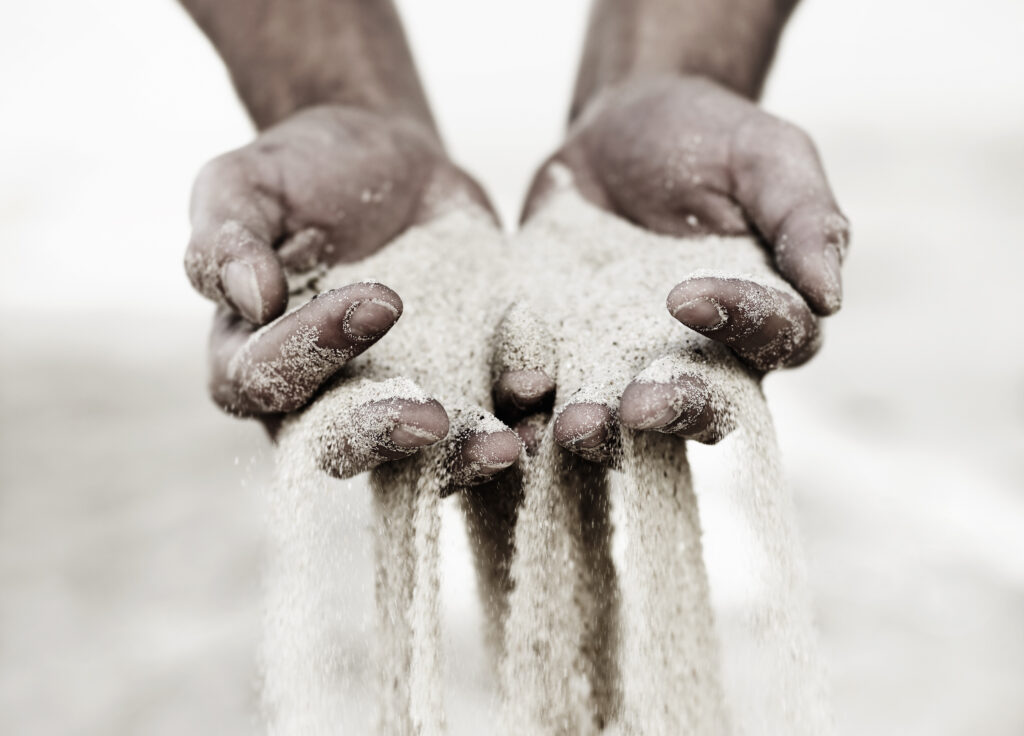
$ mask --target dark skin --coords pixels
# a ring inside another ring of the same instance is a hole
[[[486,204],[482,190],[446,157],[393,6],[381,0],[181,0],[225,60],[241,98],[261,132],[255,143],[216,159],[200,174],[192,199],[193,238],[185,264],[196,288],[221,304],[211,338],[211,383],[216,401],[232,412],[260,417],[272,428],[282,413],[302,406],[339,367],[384,335],[401,313],[401,299],[390,290],[365,293],[366,285],[352,285],[304,307],[261,333],[254,330],[281,315],[287,300],[285,272],[357,259],[384,246],[400,232],[468,199]],[[836,206],[814,148],[805,134],[759,109],[755,103],[794,0],[596,0],[571,110],[571,129],[565,143],[541,169],[528,195],[523,218],[529,218],[550,191],[550,162],[569,168],[581,193],[594,204],[653,231],[682,236],[751,233],[762,239],[802,300],[738,279],[692,279],[680,283],[667,297],[668,310],[681,323],[727,345],[759,372],[799,364],[811,357],[818,344],[816,318],[837,311],[841,300],[840,264],[848,238],[846,222]],[[676,400],[680,392],[707,395],[697,376],[683,376],[674,385],[632,384],[624,390],[617,415],[597,404],[569,404],[556,419],[555,437],[567,447],[598,458],[617,425],[671,432],[707,442],[721,438],[706,429],[716,423],[712,408]],[[546,403],[556,386],[548,376],[535,372],[501,375],[493,393],[500,416],[512,419]],[[402,448],[422,447],[447,433],[447,418],[441,405],[409,404],[401,413],[410,430],[391,439]],[[289,336],[310,325],[337,361],[312,376],[302,374],[283,348]],[[292,387],[271,397],[256,397],[245,372],[230,367],[243,345]],[[767,317],[747,308],[754,297],[774,306]],[[692,416],[679,416],[672,405],[689,405]],[[803,341],[782,339],[799,331]]]
[[[483,190],[448,158],[439,139],[395,10],[390,2],[311,0],[183,0],[183,4],[214,44],[230,70],[235,87],[260,132],[255,142],[210,161],[196,180],[191,203],[192,234],[185,265],[194,287],[219,304],[210,340],[211,392],[216,402],[231,413],[261,419],[273,435],[283,413],[302,407],[345,363],[373,345],[401,317],[401,297],[381,284],[355,284],[332,291],[282,318],[288,299],[286,274],[361,258],[378,250],[412,225],[423,223],[469,200],[490,208]],[[401,453],[381,445],[381,456],[401,456],[446,437],[449,427],[448,415],[439,403],[392,399],[387,409],[400,417],[388,439]],[[516,461],[519,445],[510,431],[473,435],[460,446],[466,467],[481,466],[490,474]],[[312,328],[325,359],[313,372],[304,367],[304,358],[287,349],[290,339]],[[275,375],[274,391],[266,391],[254,376]]]
[[[699,278],[682,281],[666,297],[667,310],[682,324],[730,347],[739,358],[759,372],[803,364],[820,346],[817,318],[839,310],[842,296],[840,265],[848,243],[848,226],[835,201],[812,142],[801,130],[761,110],[755,103],[794,1],[764,0],[596,0],[572,106],[570,130],[564,145],[542,166],[527,197],[523,219],[529,219],[553,188],[552,164],[568,167],[581,194],[595,205],[659,233],[688,238],[705,234],[756,236],[768,248],[781,275],[798,291],[802,299],[740,279]],[[634,429],[662,431],[705,442],[718,442],[723,434],[706,431],[719,423],[709,403],[679,401],[679,396],[710,396],[699,376],[681,376],[673,385],[633,382],[623,391],[617,415],[603,404],[568,404],[556,419],[555,436],[560,443],[591,458],[607,457],[619,423]],[[767,316],[750,306],[756,303],[773,305]],[[506,374],[498,385],[522,380]],[[672,408],[686,405],[687,416]]]

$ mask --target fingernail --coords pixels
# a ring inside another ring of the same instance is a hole
[[[468,466],[470,475],[480,477],[490,476],[503,470],[515,463],[515,459],[510,460],[480,460],[472,463]]]
[[[592,449],[597,447],[605,441],[606,437],[605,426],[599,425],[588,432],[572,439],[569,444],[573,447],[579,449]]]
[[[512,403],[518,408],[525,410],[532,408],[537,402],[555,389],[555,382],[542,371],[531,370],[527,371],[513,371],[506,373],[503,379],[506,387],[510,394]]]
[[[666,426],[678,419],[681,413],[680,409],[674,407],[669,405],[656,415],[640,422],[633,428],[643,430],[661,428]]]
[[[401,424],[392,429],[390,436],[393,443],[399,448],[410,449],[422,447],[435,443],[444,438],[418,426],[407,424]]]
[[[830,247],[825,250],[824,258],[825,266],[825,288],[822,295],[823,305],[827,314],[832,314],[840,309],[842,301],[841,264],[838,248]]]
[[[221,282],[226,298],[247,320],[255,324],[261,324],[263,320],[264,306],[255,270],[251,264],[241,261],[234,260],[227,263],[223,266],[221,273]]]
[[[682,304],[674,310],[673,315],[680,321],[693,328],[703,330],[714,330],[720,328],[727,320],[727,312],[717,301],[708,297],[698,297]]]
[[[398,310],[393,306],[385,302],[370,300],[355,303],[347,314],[344,325],[345,332],[356,339],[366,339],[377,336],[385,332],[394,324],[398,317]]]

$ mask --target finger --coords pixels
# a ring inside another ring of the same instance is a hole
[[[420,449],[438,442],[448,434],[449,422],[446,412],[438,402],[432,399],[424,401],[399,398],[392,398],[367,403],[356,407],[346,419],[335,424],[333,440],[322,445],[321,467],[331,475],[345,479],[374,468],[382,463],[410,456]]]
[[[618,423],[611,408],[606,404],[580,401],[568,403],[556,416],[554,427],[554,437],[556,442],[564,448],[589,460],[597,462],[607,462],[616,456],[619,443]]]
[[[652,430],[674,435],[708,444],[715,444],[725,437],[733,428],[730,418],[712,398],[712,393],[707,384],[701,377],[690,374],[682,374],[666,380],[654,381],[646,379],[642,374],[628,385],[623,393],[620,404],[620,420],[623,426],[637,430]]]
[[[554,338],[545,321],[525,304],[518,302],[511,305],[502,318],[496,332],[495,347],[492,357],[492,375],[494,379],[492,394],[496,413],[501,419],[510,423],[526,415],[549,407],[553,400],[556,386],[553,377],[556,371],[555,360],[556,352]]]
[[[288,295],[284,271],[273,249],[273,243],[282,233],[283,211],[279,203],[253,183],[238,153],[232,153],[213,160],[200,172],[193,189],[190,211],[192,234],[185,257],[186,272],[195,288],[212,300],[231,307],[253,324],[263,324],[281,315],[286,308]]]
[[[449,493],[462,487],[484,482],[515,463],[523,449],[523,444],[515,433],[490,414],[480,409],[460,410],[456,408],[453,412],[453,429],[448,463],[451,479]]]
[[[378,340],[394,325],[402,311],[402,302],[396,293],[382,284],[366,282],[354,284],[321,294],[305,305],[256,332],[240,320],[222,312],[213,340],[220,340],[213,353],[212,387],[215,398],[228,409],[240,414],[256,414],[293,411],[306,403],[321,386],[343,366]]]
[[[549,415],[536,413],[526,417],[515,424],[514,430],[526,449],[527,454],[531,456],[535,455],[540,446],[545,428],[548,426]]]
[[[778,269],[819,315],[831,315],[840,308],[842,299],[840,267],[849,242],[849,225],[836,203],[815,147],[807,135],[795,127],[768,116],[759,116],[740,128],[733,142],[734,195],[748,213],[762,235],[772,247]]]
[[[768,371],[783,366],[796,366],[808,360],[820,346],[820,335],[816,319],[806,304],[799,298],[775,288],[736,278],[700,277],[685,280],[672,289],[666,301],[671,314],[685,325],[711,339],[727,345],[751,366],[761,371]]]
[[[389,433],[390,443],[401,452],[418,449],[432,444],[447,436],[450,426],[448,417],[442,406],[435,400],[415,402],[404,399],[393,399],[397,412],[396,423]]]
[[[532,370],[504,372],[495,384],[493,396],[497,413],[501,416],[521,415],[540,410],[553,399],[556,384],[544,371]]]
[[[339,478],[348,478],[389,461],[408,457],[420,449],[441,441],[449,433],[449,419],[443,407],[435,400],[425,395],[411,382],[368,382],[350,386],[340,386],[333,390],[342,394],[333,397],[310,423],[324,428],[313,440],[318,464],[326,473]]]

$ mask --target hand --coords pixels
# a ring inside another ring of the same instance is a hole
[[[409,226],[429,220],[461,199],[476,201],[489,209],[484,192],[448,159],[430,130],[412,121],[340,106],[327,106],[304,110],[262,133],[253,143],[212,160],[200,173],[194,185],[191,206],[192,236],[185,259],[186,270],[195,288],[214,301],[232,308],[253,324],[261,325],[283,314],[289,296],[285,272],[306,272],[318,266],[358,260],[380,249]]]
[[[522,448],[516,435],[490,413],[489,348],[504,303],[503,280],[512,272],[500,232],[482,208],[466,206],[403,234],[383,249],[359,262],[334,266],[292,296],[293,304],[306,304],[282,319],[315,307],[329,295],[359,287],[385,289],[378,283],[350,284],[368,278],[394,285],[403,294],[410,309],[388,336],[372,350],[350,361],[343,370],[324,384],[308,408],[288,414],[281,431],[302,433],[300,444],[310,452],[315,463],[328,473],[342,478],[373,468],[381,462],[407,456],[416,448],[448,437],[431,451],[445,471],[444,494],[492,477],[516,461]],[[318,365],[320,350],[289,350],[308,371]],[[423,420],[431,418],[431,406],[445,421],[443,432]]]
[[[581,114],[565,145],[541,169],[528,196],[523,218],[528,220],[558,186],[552,167],[558,163],[569,168],[580,192],[592,203],[654,232],[679,236],[755,234],[766,245],[780,274],[796,289],[797,294],[736,278],[699,277],[681,280],[668,295],[667,306],[675,319],[709,338],[727,345],[748,365],[761,372],[808,361],[820,343],[816,315],[834,314],[841,302],[840,265],[848,243],[848,227],[833,198],[813,144],[802,131],[762,111],[755,104],[704,78],[668,76],[624,83],[599,93]],[[671,414],[671,398],[688,391],[683,378],[671,385],[650,382],[625,392],[620,417],[627,426],[641,426]],[[574,437],[588,429],[596,431],[607,421],[603,408],[583,406],[559,418]]]
[[[797,300],[796,291],[776,273],[763,248],[751,237],[680,239],[657,235],[593,207],[567,186],[549,197],[510,249],[523,273],[535,273],[542,268],[561,277],[555,288],[532,288],[527,282],[524,302],[506,314],[493,342],[500,348],[495,364],[505,371],[538,371],[554,378],[557,388],[554,410],[554,439],[565,448],[594,461],[617,460],[620,423],[632,429],[656,431],[711,444],[723,439],[736,425],[733,401],[737,379],[757,374],[722,343],[689,330],[681,330],[648,295],[669,292],[675,279],[712,268],[725,282],[739,281],[765,293],[776,292]],[[529,448],[537,434],[536,414],[515,427]]]
[[[191,210],[193,233],[186,258],[187,273],[198,290],[220,303],[211,335],[211,394],[217,403],[232,414],[257,417],[274,433],[283,413],[301,408],[339,369],[383,336],[401,316],[403,303],[395,292],[379,284],[350,284],[322,294],[317,299],[284,316],[289,291],[286,276],[308,274],[334,263],[358,260],[379,249],[411,225],[428,221],[468,200],[489,208],[483,190],[449,161],[430,132],[409,120],[389,118],[341,106],[306,110],[267,130],[248,146],[215,159],[203,169],[194,187]],[[433,443],[448,434],[448,414],[436,400],[400,399],[360,409],[368,415],[386,414],[388,431],[376,425],[381,460]]]

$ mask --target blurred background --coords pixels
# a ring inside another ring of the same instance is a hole
[[[204,352],[211,307],[189,289],[181,263],[187,236],[186,204],[192,177],[206,159],[248,141],[253,134],[216,55],[172,0],[110,0],[101,4],[37,0],[0,9],[0,311],[0,724],[14,734],[238,734],[259,732],[256,654],[260,626],[261,496],[272,462],[260,428],[221,416],[205,397]],[[1024,195],[1024,4],[1017,0],[865,0],[853,4],[806,0],[787,30],[763,104],[813,134],[854,232],[843,312],[828,322],[825,350],[811,365],[766,381],[789,474],[795,489],[840,726],[846,734],[1021,736],[1024,729]],[[466,0],[398,2],[453,157],[486,182],[510,224],[533,168],[559,141],[585,24],[586,0],[483,3]],[[486,698],[473,581],[457,519],[450,513],[444,536],[446,633],[453,658],[449,704],[456,733],[480,717]],[[366,489],[361,481],[350,485],[352,550],[369,585]],[[352,621],[365,626],[369,587],[353,599]],[[713,451],[696,450],[697,475],[715,460]],[[358,676],[366,654],[355,652],[351,665]]]

